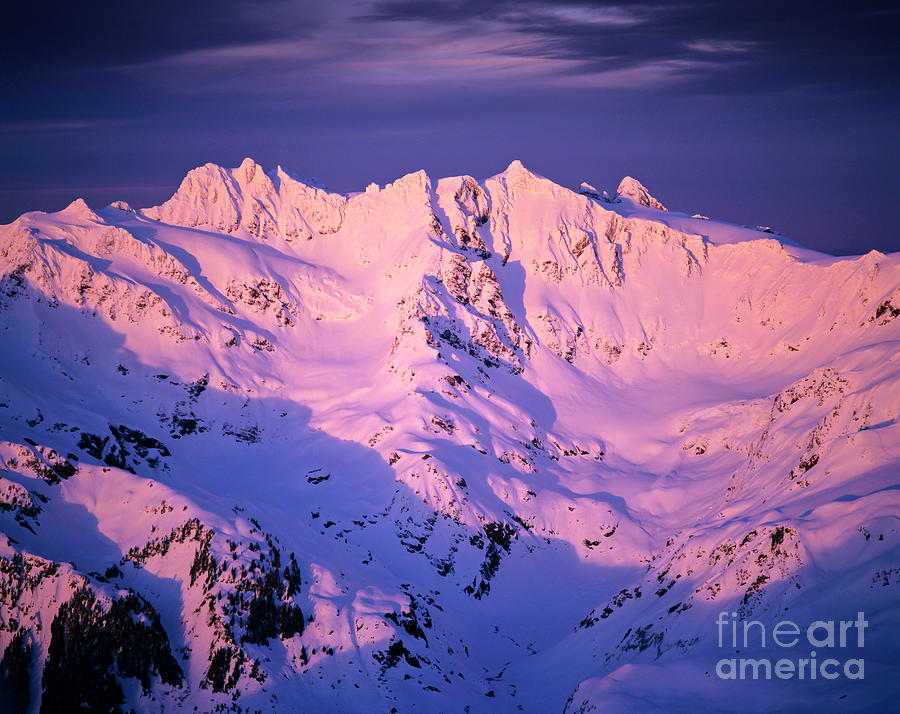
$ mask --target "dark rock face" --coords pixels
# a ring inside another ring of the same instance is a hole
[[[149,436],[139,430],[123,425],[109,425],[110,436],[102,436],[87,432],[81,432],[77,447],[92,457],[109,466],[136,473],[136,469],[145,464],[155,469],[165,464],[163,459],[171,455],[169,449],[159,440]]]
[[[115,676],[139,678],[144,692],[150,692],[151,678],[157,676],[165,683],[174,686],[182,685],[183,672],[173,657],[167,636],[153,607],[131,593],[113,602],[106,612],[90,588],[84,587],[75,592],[71,600],[61,606],[51,626],[51,640],[48,659],[42,678],[43,693],[41,703],[41,712],[68,712],[81,708],[99,712],[120,712],[125,695]]]
[[[14,636],[4,651],[0,663],[0,710],[12,712],[26,712],[30,704],[30,675],[33,657],[33,646],[29,640],[27,631],[23,627]]]

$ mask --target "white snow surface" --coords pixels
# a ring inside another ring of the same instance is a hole
[[[79,199],[58,214],[29,213],[0,229],[0,677],[8,684],[18,652],[25,674],[1,691],[11,709],[38,712],[63,686],[48,673],[86,661],[61,655],[67,632],[90,633],[92,652],[110,652],[107,673],[125,711],[632,711],[856,711],[894,708],[900,689],[895,675],[900,637],[900,425],[900,254],[836,258],[802,248],[777,235],[666,210],[635,179],[623,179],[617,203],[565,189],[515,163],[484,182],[465,176],[433,180],[421,171],[346,197],[246,161],[234,170],[208,164],[192,171],[164,205],[137,211],[120,202],[95,212]],[[719,647],[718,613],[761,622],[868,619],[865,647],[817,655],[865,658],[865,679],[721,680],[716,663],[726,657],[809,657],[810,647]],[[114,608],[136,596],[128,619],[164,643],[135,666],[115,652]],[[88,669],[70,703],[90,705],[102,674]],[[89,591],[97,601],[95,619],[75,619],[72,603]]]

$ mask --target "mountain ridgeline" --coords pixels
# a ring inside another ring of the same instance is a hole
[[[361,711],[563,711],[867,709],[895,703],[900,492],[900,253],[838,258],[807,250],[777,234],[668,210],[632,177],[611,196],[585,184],[575,193],[529,171],[518,161],[484,182],[465,176],[433,180],[422,171],[349,195],[330,193],[279,168],[269,174],[249,158],[234,170],[211,164],[192,170],[165,204],[137,211],[121,201],[96,212],[79,199],[58,213],[28,213],[0,229],[0,675],[3,711]],[[721,613],[760,624],[867,618],[865,656],[865,678],[730,680],[716,675],[720,658],[773,656],[770,643],[724,644],[715,621]]]

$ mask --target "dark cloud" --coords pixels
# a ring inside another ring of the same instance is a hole
[[[0,58],[5,72],[16,70],[26,72],[112,66],[142,62],[190,49],[225,46],[263,40],[298,32],[305,26],[298,21],[303,16],[289,0],[246,0],[242,2],[229,2],[222,0],[155,0],[144,2],[93,0],[87,2],[12,2],[6,4],[0,24]]]
[[[885,81],[895,85],[900,71],[900,9],[895,2],[861,1],[781,2],[769,0],[750,2],[709,1],[613,3],[576,1],[565,3],[493,1],[429,2],[422,0],[387,0],[377,3],[360,19],[371,23],[412,21],[469,26],[485,22],[499,23],[520,34],[544,40],[507,48],[508,53],[580,61],[577,72],[604,71],[637,67],[656,62],[683,62],[683,75],[709,80],[706,89],[737,90],[759,86],[829,86],[881,87]],[[731,71],[739,74],[722,81]]]
[[[259,86],[256,68],[268,75],[274,87],[298,84],[298,70],[305,73],[305,84],[315,84],[314,69],[339,60],[347,70],[329,71],[319,86],[334,86],[355,75],[352,67],[367,63],[412,62],[417,34],[422,37],[418,55],[438,52],[445,61],[450,48],[462,56],[559,61],[542,75],[543,79],[644,69],[684,80],[683,91],[732,92],[798,87],[839,87],[848,91],[879,90],[895,85],[900,71],[900,10],[895,3],[872,0],[807,2],[785,1],[727,2],[707,0],[617,3],[586,0],[539,2],[532,0],[464,0],[458,1],[392,0],[314,4],[300,0],[110,2],[103,0],[86,3],[10,3],[0,26],[0,55],[7,89],[21,78],[158,63],[185,53],[283,44],[309,48],[309,53],[285,52],[284,62],[249,55],[231,81],[230,89]],[[158,65],[143,77],[163,80],[179,67]],[[404,83],[398,73],[382,72],[380,81]],[[451,47],[451,37],[472,40],[463,49]],[[405,23],[417,23],[400,41]],[[236,68],[223,62],[220,70],[234,73]],[[215,71],[214,56],[204,69]],[[452,80],[452,72],[443,72],[441,79]]]

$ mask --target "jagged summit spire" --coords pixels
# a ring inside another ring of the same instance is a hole
[[[257,173],[264,174],[262,167],[249,157],[245,157],[241,163],[237,171],[238,177],[243,179],[247,183],[251,183],[257,175]]]
[[[669,210],[664,205],[653,196],[649,192],[642,183],[630,176],[625,176],[620,183],[617,192],[617,197],[629,197],[639,205],[665,211]]]
[[[214,163],[208,163],[189,172],[174,195],[162,205],[142,210],[146,217],[167,223],[191,227],[206,226],[225,233],[233,233],[243,228],[253,237],[264,240],[282,237],[289,242],[310,237],[314,233],[329,234],[335,232],[341,224],[345,197],[309,186],[279,167],[269,175],[256,161],[248,157],[236,169],[225,168]]]

